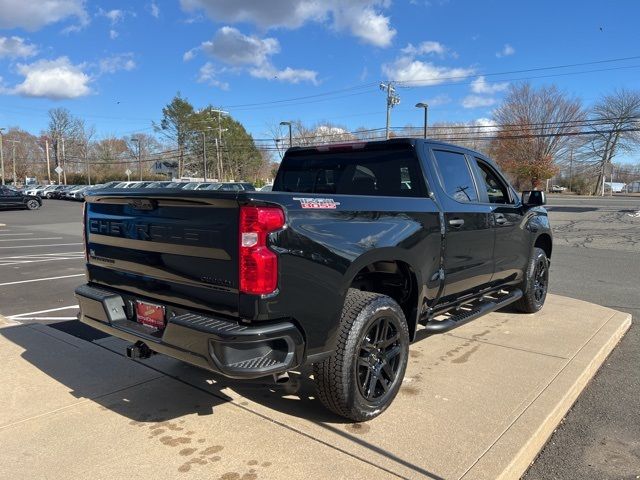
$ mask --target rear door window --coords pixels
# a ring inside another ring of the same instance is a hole
[[[425,196],[424,182],[415,151],[404,144],[396,147],[376,148],[364,148],[360,150],[334,151],[321,151],[305,150],[289,153],[283,161],[273,186],[273,191],[327,194],[343,194],[377,196],[416,197]]]
[[[469,203],[478,202],[478,195],[476,189],[468,163],[464,154],[456,152],[441,150],[433,150],[443,187],[449,196],[459,202],[464,203]]]

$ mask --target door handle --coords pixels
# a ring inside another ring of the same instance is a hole
[[[496,216],[495,219],[496,224],[501,225],[507,223],[507,219],[503,216]]]
[[[465,222],[464,221],[463,219],[457,218],[453,218],[455,219],[450,219],[449,222],[450,226],[458,228],[463,226]]]

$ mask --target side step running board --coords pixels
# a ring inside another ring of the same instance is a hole
[[[484,315],[500,309],[520,299],[523,295],[522,289],[514,289],[507,294],[494,300],[485,298],[479,302],[469,310],[463,312],[443,320],[431,320],[426,323],[426,329],[428,333],[433,334],[446,332],[478,318]]]

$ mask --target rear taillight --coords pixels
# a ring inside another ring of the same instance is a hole
[[[239,235],[239,288],[242,293],[261,295],[273,293],[277,289],[278,277],[278,259],[276,254],[267,247],[267,238],[269,233],[281,229],[285,222],[283,211],[277,207],[260,207],[242,206],[240,210]]]

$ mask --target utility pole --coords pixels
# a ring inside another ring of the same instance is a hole
[[[48,139],[45,139],[45,154],[47,165],[47,173],[48,183],[51,184],[50,166],[49,145]]]
[[[207,180],[207,168],[206,147],[206,131],[202,131],[202,137],[203,157],[203,172],[204,182],[208,181]]]
[[[0,128],[0,163],[1,177],[1,181],[2,185],[5,185],[4,160],[3,153],[3,136],[2,132],[6,129],[4,128]]]
[[[64,184],[67,185],[67,180],[66,163],[65,142],[64,137],[61,137],[62,149],[62,161],[63,177]]]
[[[87,178],[88,185],[91,185],[91,181],[90,166],[88,156],[88,148],[89,146],[87,142],[85,145],[84,155],[85,157],[85,163]]]
[[[215,138],[216,157],[218,174],[218,181],[222,182],[223,178],[223,172],[221,159],[220,155],[218,138]]]
[[[571,147],[570,154],[570,172],[569,191],[572,192],[572,173],[573,155],[573,147]]]
[[[137,143],[137,156],[138,162],[139,178],[141,182],[142,180],[142,173],[141,154],[141,150],[140,139],[138,138],[131,138],[131,141]]]
[[[427,137],[428,114],[428,104],[423,102],[420,102],[415,105],[416,108],[423,108],[424,110],[424,117],[423,138],[426,139]]]
[[[386,83],[380,83],[380,89],[386,92],[386,121],[385,138],[389,139],[390,120],[391,110],[394,106],[400,104],[400,97],[396,94],[395,89],[392,82],[388,82]]]
[[[16,149],[16,143],[20,143],[20,141],[16,140],[9,140],[12,144],[12,163],[13,169],[12,167],[13,175],[13,186],[15,187],[17,182],[16,173],[16,161],[15,157]]]
[[[222,145],[222,133],[223,131],[221,121],[223,115],[227,115],[230,113],[221,109],[210,109],[211,112],[218,114],[218,135],[215,140],[217,161],[218,161],[219,177],[218,181],[222,181],[223,172],[221,155],[220,153],[220,149]]]

